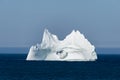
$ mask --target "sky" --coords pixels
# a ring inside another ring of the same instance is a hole
[[[120,0],[0,0],[0,47],[30,47],[31,45],[35,45],[36,43],[40,43],[41,41],[44,29],[46,28],[52,33],[56,34],[59,38],[61,40],[65,38],[65,36],[69,34],[73,29],[78,30],[85,35],[85,36],[91,43],[97,47],[120,47],[120,35],[119,37],[120,31]]]

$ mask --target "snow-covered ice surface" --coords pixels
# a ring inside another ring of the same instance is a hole
[[[96,54],[94,45],[93,45],[85,38],[83,34],[82,34],[77,30],[78,31],[73,30],[69,35],[68,34],[64,40],[59,40],[57,36],[53,34],[51,34],[46,28],[44,31],[43,38],[41,44],[38,44],[31,47],[27,56],[26,60],[40,60],[61,61],[95,61],[97,58],[97,54]]]

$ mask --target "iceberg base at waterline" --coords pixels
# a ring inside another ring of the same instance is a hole
[[[36,60],[40,61],[38,60],[53,61],[93,61],[97,60],[97,54],[96,54],[94,45],[93,45],[85,38],[83,34],[82,34],[77,30],[78,31],[73,30],[69,35],[68,34],[64,40],[59,40],[57,36],[53,34],[52,34],[46,29],[45,28],[41,44],[37,44],[33,46],[32,45],[27,56],[26,60]]]

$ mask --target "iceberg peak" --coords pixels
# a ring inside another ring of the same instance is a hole
[[[42,41],[41,44],[37,44],[37,45],[31,47],[30,49],[27,57],[26,60],[50,60],[55,61],[53,60],[57,61],[55,60],[62,61],[95,61],[97,58],[97,54],[96,54],[94,45],[93,45],[85,38],[83,34],[82,34],[77,30],[73,30],[70,34],[66,36],[64,40],[59,40],[57,36],[53,34],[52,34],[47,30],[49,29],[45,29],[43,35]]]

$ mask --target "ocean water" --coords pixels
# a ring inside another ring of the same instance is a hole
[[[120,80],[120,49],[97,49],[96,51],[98,54],[98,60],[93,62],[68,62],[50,61],[26,61],[25,59],[27,55],[27,53],[21,54],[19,52],[17,53],[1,53],[0,56],[0,80]]]

